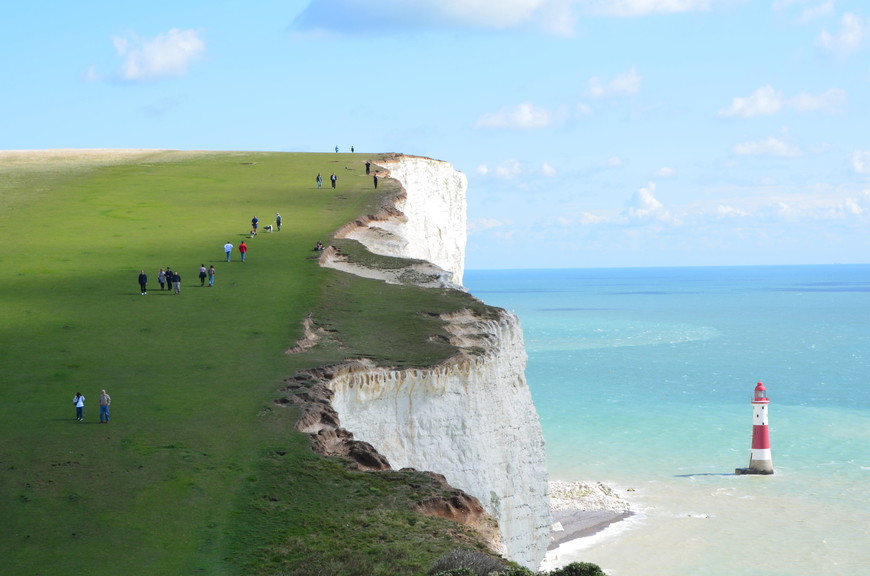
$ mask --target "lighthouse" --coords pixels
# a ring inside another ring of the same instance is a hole
[[[752,401],[753,409],[753,429],[750,462],[748,468],[739,468],[735,470],[735,474],[773,474],[774,470],[772,462],[769,437],[768,414],[769,401],[766,389],[762,382],[758,382],[754,390],[754,396]]]

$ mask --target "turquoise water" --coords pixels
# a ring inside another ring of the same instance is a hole
[[[870,349],[870,266],[769,267],[468,271],[464,280],[471,293],[490,304],[514,311],[522,321],[529,360],[526,374],[544,430],[551,479],[606,481],[618,486],[639,512],[635,518],[558,554],[560,562],[586,560],[598,563],[613,576],[648,574],[728,576],[749,573],[780,575],[867,573],[870,562]],[[775,475],[766,477],[734,476],[734,468],[748,466],[752,420],[750,400],[756,381],[764,381],[770,397],[770,435]]]

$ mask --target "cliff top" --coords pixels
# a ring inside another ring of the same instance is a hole
[[[0,276],[5,305],[0,308],[0,345],[13,362],[0,363],[0,376],[8,398],[0,424],[4,445],[0,491],[13,496],[0,505],[0,512],[11,529],[0,532],[0,550],[6,563],[26,572],[107,574],[147,565],[152,573],[338,573],[361,569],[411,575],[458,542],[473,542],[474,536],[454,524],[413,512],[422,495],[440,490],[399,472],[373,477],[310,453],[307,437],[295,431],[294,408],[278,409],[274,403],[284,382],[299,371],[359,357],[386,364],[410,366],[438,362],[453,352],[438,316],[476,304],[466,293],[376,282],[319,267],[313,247],[349,221],[379,211],[390,186],[374,190],[363,168],[367,155],[145,151],[42,151],[0,153],[0,236],[6,246]],[[302,335],[302,320],[310,314],[331,340],[301,356],[283,354]],[[159,290],[157,271],[168,266],[182,274],[181,294]],[[95,401],[103,387],[112,395],[112,423],[99,425]],[[248,243],[247,262],[226,262],[222,245]],[[196,283],[200,264],[217,268],[214,288]],[[76,421],[71,400],[76,391],[86,396],[85,421]],[[284,219],[281,231],[263,232],[278,211]],[[148,274],[147,295],[140,294],[137,279],[140,269]],[[260,235],[249,237],[251,217],[260,217]],[[326,188],[316,188],[316,173],[323,174]],[[327,186],[332,172],[339,176],[336,189]]]

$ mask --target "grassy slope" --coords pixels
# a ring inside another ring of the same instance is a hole
[[[413,574],[465,535],[447,522],[411,515],[408,507],[426,491],[426,480],[396,473],[376,475],[349,472],[341,463],[311,455],[306,438],[292,430],[293,414],[271,404],[283,380],[301,369],[354,354],[398,364],[423,364],[445,358],[450,349],[427,340],[441,329],[426,313],[451,310],[471,303],[465,295],[386,286],[319,268],[311,258],[313,244],[356,216],[373,212],[377,201],[358,155],[156,152],[103,166],[46,162],[29,167],[0,159],[0,305],[0,378],[5,396],[0,411],[0,556],[5,570],[22,574],[181,574],[330,573]],[[299,357],[284,354],[300,334],[300,320],[310,312],[343,334],[342,346],[325,346]],[[225,263],[221,246],[228,240],[238,245],[256,214],[264,227],[280,210],[285,229],[249,240],[248,263]],[[158,291],[157,268],[168,265],[182,273],[182,295]],[[112,423],[98,425],[97,396],[103,387],[113,396]],[[200,263],[217,266],[216,287],[201,288],[196,277]],[[77,390],[87,397],[84,423],[75,422],[72,398]],[[140,267],[149,273],[149,295],[140,297],[136,280]],[[328,174],[339,173],[338,191],[328,188]],[[315,190],[314,174],[323,173],[327,188]]]

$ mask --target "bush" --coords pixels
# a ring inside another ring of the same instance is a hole
[[[488,576],[493,572],[500,573],[508,568],[507,564],[482,553],[466,549],[455,549],[437,560],[428,573],[432,576]]]
[[[549,572],[534,572],[520,566],[510,566],[505,562],[482,553],[466,549],[455,549],[437,560],[428,573],[429,576],[589,576],[607,576],[605,572],[596,564],[585,562],[575,562]]]
[[[594,564],[585,562],[576,562],[567,565],[554,571],[550,572],[550,576],[607,576],[600,567]]]
[[[535,576],[535,573],[523,567],[512,567],[503,572],[499,572],[497,576]]]

